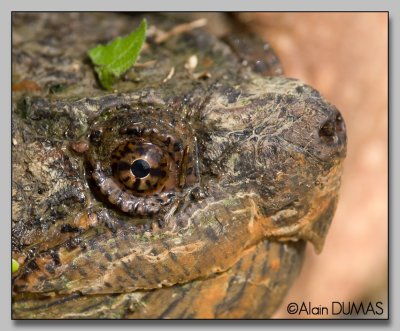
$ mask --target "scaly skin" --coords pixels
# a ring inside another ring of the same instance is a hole
[[[345,126],[340,113],[315,90],[299,81],[280,76],[279,64],[272,50],[241,51],[240,43],[220,41],[200,28],[173,36],[161,44],[155,43],[152,35],[148,36],[148,45],[141,54],[140,63],[155,62],[131,70],[114,86],[117,91],[109,92],[100,89],[86,56],[86,51],[98,43],[130,32],[141,19],[115,14],[13,14],[13,256],[22,266],[13,277],[13,318],[263,318],[271,316],[281,302],[301,268],[307,240],[320,252],[336,207],[342,166],[346,150]],[[151,177],[135,177],[128,167],[137,158],[147,160],[152,168]],[[181,22],[154,15],[145,15],[151,25],[168,31]],[[197,55],[198,65],[190,71],[185,65],[191,55]],[[166,80],[172,66],[175,74]],[[263,65],[249,65],[259,59]]]

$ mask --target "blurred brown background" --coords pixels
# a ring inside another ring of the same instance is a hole
[[[238,18],[271,44],[280,58],[286,75],[300,79],[316,88],[331,102],[337,106],[346,121],[348,136],[348,149],[339,205],[322,253],[316,256],[310,245],[302,273],[275,317],[306,317],[286,314],[287,303],[311,302],[313,306],[331,306],[331,301],[378,301],[387,302],[388,224],[388,41],[388,26],[387,13],[237,13]],[[320,318],[325,316],[314,316]]]

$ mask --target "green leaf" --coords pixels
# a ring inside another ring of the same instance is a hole
[[[112,85],[116,79],[116,78],[107,68],[101,67],[95,67],[95,70],[102,85],[105,89],[110,90],[112,87]]]
[[[88,51],[88,55],[95,66],[95,70],[98,76],[100,82],[104,88],[111,89],[113,83],[124,73],[134,65],[137,59],[145,40],[147,25],[146,19],[143,19],[139,27],[129,35],[125,37],[118,37],[106,45],[99,45]]]
[[[12,273],[14,273],[18,271],[19,269],[19,264],[16,260],[12,259]]]

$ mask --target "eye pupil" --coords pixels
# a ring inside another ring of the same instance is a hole
[[[134,161],[131,166],[131,170],[135,177],[139,178],[143,178],[147,176],[150,172],[150,166],[148,162],[142,159],[141,159]]]

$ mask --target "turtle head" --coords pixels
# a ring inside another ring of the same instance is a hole
[[[99,109],[82,143],[73,145],[74,154],[65,147],[53,146],[48,153],[69,153],[57,172],[48,172],[49,181],[64,176],[67,161],[75,163],[74,182],[65,182],[65,192],[80,196],[85,192],[83,199],[68,204],[69,214],[41,232],[18,231],[25,243],[36,242],[36,253],[25,255],[25,262],[14,281],[14,291],[20,292],[69,294],[79,291],[84,294],[121,293],[153,289],[185,283],[227,271],[241,259],[248,250],[263,241],[310,241],[320,252],[336,206],[343,160],[346,150],[346,135],[344,122],[339,112],[322,98],[318,92],[298,81],[279,77],[263,78],[256,77],[244,84],[216,87],[186,121],[181,110],[161,101],[159,105],[138,102],[135,94],[110,96],[75,102],[69,109],[89,109],[84,113],[91,114],[93,108]],[[51,205],[61,205],[65,195],[51,194]],[[60,109],[60,102],[46,107]]]

